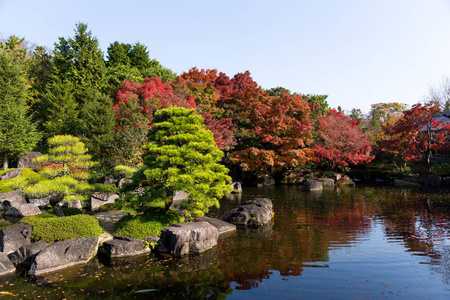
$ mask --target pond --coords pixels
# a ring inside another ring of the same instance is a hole
[[[12,299],[154,299],[404,299],[450,299],[450,211],[432,199],[436,196],[419,191],[380,187],[358,187],[354,189],[333,190],[320,192],[303,192],[300,187],[246,188],[241,200],[233,199],[223,200],[220,211],[211,212],[212,215],[233,208],[241,201],[255,197],[267,197],[273,200],[275,214],[273,224],[254,230],[242,229],[219,241],[218,246],[202,255],[195,255],[177,260],[169,256],[159,257],[152,255],[112,261],[101,257],[92,261],[87,265],[40,277],[15,276],[1,278],[0,290],[13,293]]]

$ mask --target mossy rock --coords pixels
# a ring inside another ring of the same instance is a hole
[[[177,213],[173,211],[169,211],[165,214],[158,214],[155,210],[154,212],[142,214],[134,216],[126,216],[120,219],[116,224],[114,228],[114,235],[128,236],[129,237],[139,239],[143,239],[149,236],[156,235],[160,235],[161,231],[166,227],[172,224],[179,223],[183,222],[182,217]]]

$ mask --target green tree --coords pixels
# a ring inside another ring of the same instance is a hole
[[[90,169],[97,164],[91,160],[91,156],[87,154],[87,150],[84,144],[79,138],[68,135],[58,135],[48,139],[49,149],[49,153],[39,157],[34,160],[38,165],[38,173],[49,179],[41,181],[34,185],[25,188],[24,192],[28,197],[39,198],[52,195],[51,205],[54,205],[61,201],[66,201],[71,202],[75,200],[85,200],[87,193],[91,191],[91,187],[87,181],[91,177]]]
[[[3,169],[7,169],[9,165],[9,160],[10,156],[18,156],[33,149],[40,137],[40,135],[28,114],[27,100],[29,96],[28,89],[28,83],[25,71],[21,62],[10,50],[0,50],[0,153],[3,158]]]
[[[80,134],[91,154],[98,159],[102,159],[104,164],[111,153],[112,146],[114,137],[114,133],[113,129],[116,123],[115,120],[115,115],[112,109],[112,102],[109,97],[94,90],[88,90],[86,96],[90,98],[90,100],[86,100],[81,110],[80,119],[81,120],[80,127]]]
[[[230,192],[231,179],[227,174],[229,169],[217,163],[223,156],[223,152],[216,148],[212,132],[206,129],[202,123],[203,118],[195,113],[195,110],[178,107],[171,107],[159,110],[155,114],[153,127],[148,136],[150,142],[145,146],[146,152],[143,156],[144,160],[144,167],[133,176],[133,185],[128,188],[134,188],[141,185],[145,185],[145,191],[141,196],[129,195],[125,201],[125,207],[135,211],[144,210],[156,204],[163,205],[162,213],[167,213],[172,203],[175,192],[182,191],[189,193],[189,198],[181,205],[187,217],[200,216],[207,212],[210,207],[219,205],[218,199]]]
[[[76,97],[87,88],[93,88],[100,91],[106,90],[106,70],[105,63],[103,59],[103,54],[99,47],[99,43],[96,37],[92,36],[92,32],[87,30],[87,24],[81,23],[77,23],[75,29],[75,37],[66,39],[64,38],[59,38],[59,43],[55,43],[54,58],[54,67],[53,76],[65,82],[70,82],[74,84]]]

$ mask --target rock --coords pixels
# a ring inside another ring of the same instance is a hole
[[[91,209],[95,209],[101,206],[102,205],[110,203],[115,203],[116,199],[120,198],[119,197],[119,195],[110,193],[95,193],[91,195],[89,203],[91,208]]]
[[[397,179],[395,179],[394,182],[394,186],[396,187],[407,188],[414,187],[418,187],[421,185],[419,184],[414,182]]]
[[[45,198],[40,198],[42,199],[28,199],[28,202],[31,204],[35,205],[40,208],[44,208],[49,206],[50,204],[49,200]]]
[[[242,186],[240,182],[233,182],[231,185],[232,190],[231,193],[235,193],[237,194],[242,193]]]
[[[207,222],[194,222],[192,223],[181,223],[168,226],[161,232],[161,239],[162,243],[158,248],[159,252],[169,253],[180,256],[189,253],[187,252],[201,253],[215,246],[217,242],[219,235],[218,231],[216,227]]]
[[[306,179],[306,180],[302,187],[302,190],[307,191],[318,191],[323,190],[323,187],[322,182],[318,181],[319,180],[310,179]]]
[[[20,177],[21,173],[22,173],[22,169],[13,169],[13,170],[6,172],[1,176],[0,175],[0,180],[7,180],[16,178]]]
[[[260,226],[270,221],[272,217],[272,201],[267,198],[256,198],[245,202],[241,205],[236,208],[229,211],[217,217],[219,219],[233,224],[240,225],[247,225]]]
[[[38,207],[36,205],[32,204],[25,204],[18,206],[9,208],[6,212],[6,215],[18,216],[23,217],[28,217],[36,215],[42,213]]]
[[[28,273],[32,275],[38,275],[55,271],[72,266],[86,263],[97,254],[99,239],[96,237],[84,238],[55,242],[36,255],[32,261],[31,266]]]
[[[442,180],[440,176],[434,175],[428,175],[424,177],[424,182],[426,187],[436,187],[441,185]]]
[[[119,180],[115,178],[107,176],[104,176],[102,177],[97,181],[98,183],[110,185],[111,184],[116,184]]]
[[[23,246],[29,245],[32,232],[32,226],[28,224],[22,223],[6,227],[0,230],[0,252],[10,253],[15,251]]]
[[[21,247],[19,249],[12,253],[8,255],[9,259],[15,264],[18,264],[31,265],[32,259],[39,253],[47,247],[47,242],[41,240],[32,244]]]
[[[81,209],[83,208],[80,200],[75,200],[71,202],[63,201],[59,202],[57,205],[61,207],[72,207],[76,208]]]
[[[1,276],[13,273],[17,270],[16,269],[13,263],[9,260],[8,256],[4,253],[0,253],[0,276]]]
[[[274,186],[275,184],[275,180],[272,176],[268,175],[266,175],[261,179],[260,180],[257,185],[258,187],[269,186]]]
[[[143,240],[149,243],[150,244],[154,244],[158,242],[159,242],[160,238],[158,235],[154,235],[147,237]]]
[[[106,250],[107,254],[111,257],[122,257],[127,256],[138,255],[150,252],[151,249],[144,246],[144,240],[136,239],[124,236],[115,236],[112,240],[105,241],[103,244],[103,248]]]
[[[130,179],[126,178],[124,178],[120,179],[117,183],[117,185],[120,189],[121,188],[125,185],[123,184],[128,184],[134,182]]]
[[[27,152],[18,159],[17,167],[20,168],[27,168],[36,169],[36,164],[32,162],[32,159],[43,155],[39,152]]]
[[[19,189],[6,193],[4,193],[0,194],[0,200],[2,208],[6,210],[13,206],[17,206],[28,203],[27,202],[25,196],[22,192],[23,191]]]
[[[176,201],[183,201],[187,199],[188,199],[189,195],[189,193],[187,192],[182,191],[178,191],[174,193],[173,199],[174,203]]]
[[[327,187],[334,187],[335,182],[334,181],[333,179],[329,178],[317,178],[316,180],[322,183],[322,185],[324,188]]]
[[[336,182],[335,186],[338,187],[350,186],[354,187],[355,185],[355,184],[348,176],[344,175],[338,180]]]
[[[202,217],[197,217],[195,220],[195,222],[203,222],[201,221],[207,222],[216,227],[219,233],[219,235],[225,233],[236,230],[236,225],[229,223],[219,219],[204,216]]]

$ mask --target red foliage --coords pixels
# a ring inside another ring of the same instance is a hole
[[[216,69],[203,69],[199,70],[196,67],[192,68],[187,72],[183,73],[179,76],[187,82],[189,82],[197,84],[212,84],[216,79],[218,77]]]
[[[386,134],[391,138],[382,142],[382,150],[400,155],[403,159],[417,161],[424,159],[428,167],[430,167],[433,151],[441,149],[447,148],[448,144],[446,138],[450,130],[450,124],[443,121],[438,121],[434,115],[439,112],[439,107],[431,103],[425,105],[419,104],[414,105],[410,110],[404,111],[402,116],[398,121],[393,124],[389,124],[385,129]]]
[[[237,143],[235,138],[234,133],[236,129],[233,123],[231,118],[223,118],[218,120],[211,114],[207,113],[203,113],[204,122],[206,129],[212,131],[214,135],[214,139],[217,147],[223,151],[228,151],[232,150]]]
[[[350,118],[346,116],[341,112],[332,109],[328,114],[319,116],[319,128],[320,138],[314,147],[314,150],[319,159],[324,159],[330,162],[331,170],[337,165],[344,166],[351,164],[358,164],[370,162],[374,157],[368,154],[371,150],[371,144],[366,135],[361,130],[359,126],[359,121]]]

